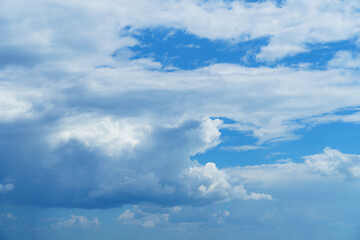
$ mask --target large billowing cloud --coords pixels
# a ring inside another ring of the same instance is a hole
[[[151,124],[143,120],[123,119],[118,120],[111,118],[98,117],[91,115],[83,115],[66,119],[46,138],[32,133],[21,141],[7,144],[7,148],[1,152],[13,161],[13,165],[2,161],[3,174],[11,174],[16,182],[16,187],[12,194],[8,194],[8,198],[15,203],[40,206],[85,207],[89,208],[96,207],[104,208],[118,206],[127,203],[149,202],[166,205],[183,204],[195,205],[234,199],[271,199],[271,195],[260,193],[247,193],[241,182],[230,178],[225,171],[219,170],[213,163],[203,166],[190,160],[190,156],[204,151],[218,144],[220,135],[218,127],[223,123],[219,120],[205,119],[201,121],[186,121],[177,123],[173,125]],[[10,136],[16,139],[21,138],[13,132]],[[19,152],[18,143],[22,146],[23,150]]]
[[[323,121],[319,116],[334,113],[337,109],[360,106],[358,75],[353,67],[342,68],[338,63],[350,58],[346,53],[338,53],[325,70],[314,70],[304,67],[249,68],[233,64],[213,64],[199,69],[166,71],[161,64],[150,59],[131,59],[132,52],[126,48],[140,43],[133,37],[142,28],[166,27],[180,29],[204,38],[237,41],[269,36],[269,45],[263,47],[257,59],[269,61],[307,50],[306,43],[318,43],[355,38],[358,15],[355,1],[333,1],[331,6],[325,1],[289,1],[281,7],[267,1],[256,3],[209,1],[106,1],[102,2],[86,1],[34,1],[25,7],[23,1],[3,1],[0,5],[0,28],[2,33],[0,43],[0,90],[0,178],[10,178],[16,187],[5,194],[1,201],[40,206],[84,207],[112,207],[127,203],[149,202],[166,205],[187,204],[196,205],[235,199],[273,199],[267,192],[246,191],[247,176],[251,171],[231,169],[219,169],[212,163],[202,165],[190,160],[191,156],[203,152],[221,143],[219,128],[228,128],[253,135],[260,144],[273,141],[282,141],[297,138],[296,131],[310,125]],[[219,117],[234,119],[234,124],[224,124]],[[308,8],[314,9],[305,18],[301,12]],[[307,159],[314,166],[323,166],[322,162]],[[321,26],[313,19],[325,18]],[[335,25],[332,19],[340,19]]]

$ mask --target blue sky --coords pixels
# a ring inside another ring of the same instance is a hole
[[[230,240],[284,239],[337,239],[352,240],[359,239],[360,159],[360,112],[360,65],[359,2],[355,1],[296,0],[278,1],[172,0],[106,1],[52,1],[34,0],[30,5],[22,0],[0,1],[0,239],[8,240],[21,239],[37,240],[58,239],[222,239]]]

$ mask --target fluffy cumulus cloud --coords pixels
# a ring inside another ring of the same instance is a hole
[[[329,176],[338,175],[353,178],[360,178],[360,156],[355,154],[346,154],[342,153],[338,150],[327,147],[325,148],[323,153],[319,154],[312,155],[304,157],[305,159],[305,165],[312,171],[317,172],[323,175]]]
[[[210,162],[204,166],[191,168],[189,173],[193,178],[198,179],[203,183],[197,188],[203,196],[212,195],[219,195],[225,198],[234,199],[256,199],[254,200],[263,199],[272,200],[271,195],[262,193],[254,193],[248,194],[245,189],[242,185],[238,185],[231,183],[231,179],[226,172],[227,171],[217,169],[215,164]]]
[[[145,212],[135,206],[133,212],[129,209],[125,210],[117,219],[120,223],[125,224],[130,224],[139,226],[147,228],[151,227],[155,227],[157,225],[161,224],[165,224],[168,222],[170,214],[166,213],[155,213]]]
[[[190,160],[190,156],[203,152],[219,143],[220,133],[218,129],[223,121],[205,118],[201,121],[187,120],[170,124],[155,123],[150,120],[139,122],[129,119],[88,116],[76,116],[77,123],[73,118],[65,119],[40,140],[30,143],[25,138],[22,144],[30,146],[40,151],[31,153],[32,163],[31,169],[38,169],[38,172],[27,172],[26,159],[11,143],[5,153],[16,160],[14,165],[3,163],[6,172],[10,172],[17,177],[21,177],[13,194],[9,195],[9,199],[17,203],[41,206],[84,207],[88,208],[99,207],[113,207],[128,203],[149,202],[160,204],[203,204],[234,199],[271,199],[270,195],[248,195],[241,182],[228,179],[227,173],[218,169],[214,164],[208,164],[204,166]],[[11,137],[16,138],[16,134]]]
[[[250,134],[258,140],[258,144],[299,138],[295,132],[318,120],[314,116],[331,113],[341,108],[360,106],[358,75],[353,63],[344,68],[339,63],[358,59],[339,52],[324,70],[314,70],[304,67],[265,67],[253,68],[232,64],[213,64],[192,70],[167,69],[160,63],[149,58],[133,59],[134,52],[127,48],[139,44],[135,37],[144,28],[164,27],[183,30],[196,36],[213,40],[219,39],[236,42],[268,36],[269,45],[263,46],[257,57],[259,61],[270,61],[308,50],[306,45],[357,38],[358,23],[357,1],[288,1],[279,7],[267,0],[249,4],[244,1],[71,1],[34,1],[29,5],[20,0],[0,2],[0,82],[0,177],[10,176],[16,180],[16,185],[0,184],[0,193],[7,193],[2,200],[25,205],[100,208],[112,207],[127,203],[151,202],[158,204],[176,205],[180,204],[197,205],[234,199],[271,200],[272,196],[264,191],[248,191],[247,186],[257,168],[230,169],[218,169],[214,163],[200,164],[189,159],[194,155],[205,152],[221,142],[220,129],[225,128]],[[349,160],[329,162],[332,157],[325,157],[327,165],[317,158],[306,158],[306,165],[318,170],[345,172],[354,176],[359,172],[351,156]],[[304,171],[304,164],[295,170],[288,165],[266,166],[270,170],[261,177],[271,176],[271,168],[300,172]],[[139,217],[138,223],[164,221],[166,216]],[[87,222],[86,218],[73,216],[68,220],[63,221],[62,225]],[[223,117],[235,120],[230,124],[222,122]],[[249,150],[255,147],[245,146],[233,150]],[[131,218],[133,212],[127,212],[121,219]]]

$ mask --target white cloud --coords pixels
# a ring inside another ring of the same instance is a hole
[[[81,216],[71,215],[69,219],[64,220],[60,221],[55,225],[56,227],[73,228],[98,228],[100,225],[98,218],[93,218],[93,220],[88,220],[85,216]]]
[[[215,217],[217,218],[217,222],[218,224],[222,224],[226,221],[224,219],[230,215],[230,213],[226,210],[222,210],[224,211],[218,211],[218,212],[214,214],[214,218]]]
[[[359,69],[360,67],[360,56],[354,54],[349,51],[338,51],[333,58],[333,59],[330,60],[328,64],[331,67],[348,68]]]
[[[56,55],[60,57],[63,53],[75,55],[92,51],[106,55],[124,46],[130,46],[136,44],[136,40],[128,37],[118,38],[117,31],[126,26],[132,26],[133,30],[152,27],[163,26],[171,28],[183,29],[195,35],[213,40],[222,39],[233,41],[252,39],[260,37],[271,37],[269,46],[264,47],[258,57],[263,60],[270,61],[300,52],[307,51],[306,43],[322,43],[349,39],[358,36],[357,29],[359,25],[358,19],[359,15],[358,11],[359,3],[355,0],[345,2],[338,0],[329,2],[325,0],[288,0],[279,8],[271,1],[262,1],[254,3],[247,3],[243,1],[199,1],[195,0],[169,1],[158,0],[154,1],[143,0],[134,2],[107,0],[100,3],[83,1],[70,2],[53,1],[51,5],[47,4],[42,1],[35,1],[25,9],[21,8],[21,1],[2,1],[1,10],[5,25],[2,29],[3,36],[2,45],[29,47],[30,46],[42,55]],[[37,14],[38,9],[47,14]],[[68,15],[75,16],[69,19]]]
[[[268,45],[264,47],[261,48],[261,52],[257,55],[257,59],[261,61],[266,61],[273,62],[282,58],[286,56],[292,56],[302,52],[307,52],[308,50],[303,46],[298,43],[288,43],[285,41],[279,40],[276,42],[272,42]]]
[[[192,44],[179,44],[175,47],[178,48],[201,48],[201,46],[200,45]]]
[[[236,180],[241,182],[249,188],[254,187],[257,189],[268,189],[271,193],[271,189],[288,189],[294,186],[310,186],[313,184],[317,184],[323,181],[327,184],[342,179],[358,179],[360,176],[360,155],[343,153],[336,149],[332,149],[327,146],[322,153],[312,155],[304,156],[304,162],[295,163],[288,160],[281,163],[269,164],[264,164],[252,166],[236,167],[224,169],[230,179]],[[250,196],[253,199],[262,198],[266,198],[263,194],[251,193]],[[277,199],[276,195],[272,198]]]
[[[120,95],[127,96],[127,92],[132,92],[132,97],[127,100],[133,102],[131,112],[128,108],[124,114],[143,114],[145,104],[153,116],[157,116],[165,122],[185,117],[198,119],[204,116],[225,116],[238,122],[234,124],[226,124],[225,127],[241,131],[250,132],[262,142],[294,139],[298,137],[294,132],[307,126],[300,120],[330,112],[340,108],[359,105],[358,86],[353,84],[357,78],[356,73],[351,71],[344,75],[344,69],[329,69],[325,71],[304,69],[293,69],[284,67],[272,68],[246,68],[231,64],[217,64],[191,71],[179,71],[168,73],[157,71],[149,71],[131,63],[126,67],[116,64],[112,68],[91,70],[92,77],[86,82],[80,84],[95,98],[101,101],[106,93],[108,98],[116,98]],[[213,97],[217,95],[222,97]],[[167,84],[170,80],[171,84]]]
[[[243,185],[237,184],[231,181],[235,181],[228,175],[226,171],[217,169],[216,165],[212,162],[208,162],[205,166],[197,166],[190,168],[189,176],[198,180],[201,184],[198,188],[198,190],[203,197],[215,195],[216,197],[217,195],[221,196],[220,200],[246,199],[244,200],[251,199],[256,200],[263,199],[272,200],[272,196],[268,194],[258,193],[254,193],[248,194]]]
[[[30,100],[25,99],[29,93],[17,90],[14,90],[14,87],[0,86],[0,122],[10,122],[21,119],[30,119],[35,116],[32,104]],[[1,78],[1,73],[0,76]],[[34,95],[36,94],[31,94]]]
[[[190,156],[203,152],[220,143],[220,128],[228,128],[251,134],[261,142],[294,139],[298,137],[294,132],[308,125],[300,120],[316,115],[327,113],[339,108],[360,104],[359,87],[353,85],[358,76],[350,70],[345,76],[342,69],[330,69],[323,71],[313,71],[306,69],[293,69],[284,67],[270,68],[246,68],[231,64],[217,64],[190,71],[163,72],[150,70],[139,64],[131,62],[115,62],[108,68],[88,68],[89,72],[75,71],[78,78],[69,80],[62,79],[61,83],[41,90],[45,99],[49,99],[50,105],[58,107],[41,109],[41,115],[51,117],[51,122],[45,126],[37,128],[42,137],[49,140],[52,149],[45,149],[39,160],[45,166],[44,174],[48,173],[57,191],[70,191],[72,198],[66,199],[68,206],[76,205],[76,192],[81,192],[80,196],[87,199],[85,207],[94,207],[102,204],[102,199],[113,199],[109,205],[116,206],[141,200],[147,202],[170,201],[174,204],[197,202],[205,203],[235,199],[272,199],[271,195],[266,191],[247,192],[247,180],[244,176],[255,173],[252,171],[239,175],[233,174],[232,170],[220,170],[213,166],[191,166]],[[225,116],[235,120],[236,124],[224,124],[218,119],[211,120],[206,116]],[[92,155],[81,155],[82,148],[73,149],[70,145],[74,142],[79,144]],[[280,178],[274,173],[267,172],[261,177],[268,177],[270,182]],[[294,174],[298,171],[288,167],[286,174]],[[49,193],[49,199],[45,200],[57,204]],[[27,69],[20,73],[26,78]],[[39,149],[49,146],[44,143]],[[88,159],[88,163],[80,162],[84,159]],[[352,172],[357,173],[355,167]]]
[[[252,166],[237,167],[229,168],[225,169],[230,178],[235,179],[241,182],[249,188],[261,189],[266,190],[271,193],[271,189],[277,189],[281,188],[283,189],[287,189],[292,186],[300,183],[301,185],[306,183],[317,182],[319,179],[319,174],[314,172],[309,171],[309,168],[303,163],[284,162],[286,163],[264,164]],[[261,194],[253,194],[252,197],[256,199],[257,197],[261,197]],[[272,193],[272,198],[276,200],[278,195]]]
[[[330,176],[338,175],[353,178],[358,178],[360,175],[360,155],[350,154],[346,154],[342,153],[338,150],[327,147],[325,148],[323,153],[319,154],[311,155],[304,157],[305,161],[305,165],[312,171],[319,173],[323,175]]]
[[[125,211],[116,219],[123,224],[129,224],[147,228],[149,228],[161,225],[167,224],[170,216],[170,214],[166,213],[152,213],[143,211],[135,205],[132,212],[130,209],[125,210]]]
[[[5,184],[0,184],[0,193],[5,193],[9,192],[13,190],[15,186],[13,183],[9,183]]]
[[[239,146],[229,146],[221,147],[221,149],[231,151],[238,151],[236,152],[247,151],[260,149],[264,148],[262,146],[254,145],[243,145]]]
[[[101,4],[96,3],[68,2],[56,1],[50,6],[40,1],[33,2],[32,6],[26,10],[17,8],[21,1],[3,2],[4,15],[3,45],[19,46],[41,53],[46,61],[39,60],[33,68],[17,69],[7,65],[4,81],[12,85],[11,79],[17,79],[37,86],[35,91],[41,92],[48,107],[38,109],[42,111],[49,111],[70,100],[79,101],[76,96],[66,96],[73,89],[82,89],[84,96],[100,101],[110,97],[115,101],[121,96],[134,93],[150,94],[145,91],[168,91],[169,95],[161,97],[164,107],[159,107],[159,99],[137,98],[135,94],[131,108],[137,115],[146,112],[145,104],[149,104],[149,111],[161,118],[174,118],[186,115],[196,118],[207,116],[226,116],[242,123],[236,129],[251,131],[260,141],[297,139],[293,132],[305,126],[290,120],[303,118],[332,111],[338,108],[358,105],[357,88],[352,85],[356,77],[351,71],[346,77],[342,70],[315,71],[290,69],[280,67],[272,69],[264,68],[255,69],[226,64],[218,64],[192,71],[176,71],[171,74],[153,70],[161,68],[159,63],[149,59],[129,60],[125,57],[115,59],[109,56],[120,48],[137,44],[136,40],[128,36],[118,34],[124,26],[132,26],[131,31],[146,27],[166,26],[183,29],[202,37],[232,39],[245,35],[252,37],[273,36],[269,46],[263,49],[276,49],[269,54],[262,52],[262,58],[267,59],[301,51],[308,38],[312,42],[336,41],[354,36],[357,22],[356,1],[334,1],[330,4],[325,1],[288,1],[280,8],[267,1],[256,3],[210,1],[206,3],[194,1],[162,1],[120,2],[106,1]],[[6,97],[2,113],[7,121],[20,117],[30,116],[34,101],[19,100]],[[74,14],[75,18],[64,18],[63,12]],[[56,83],[45,84],[50,74]],[[276,50],[277,46],[290,48],[284,52]],[[44,15],[35,14],[39,8],[43,9]],[[172,98],[173,90],[180,95],[176,99]],[[123,112],[129,113],[129,107],[124,106]],[[192,97],[188,93],[194,90],[197,92]],[[23,35],[19,40],[17,34],[21,31]],[[93,68],[106,65],[108,68]],[[319,22],[318,18],[328,20]],[[70,103],[70,108],[77,108]],[[81,8],[81,14],[76,14]],[[180,12],[184,14],[171,14]]]
[[[59,130],[50,137],[50,141],[53,147],[69,142],[71,140],[76,140],[82,143],[87,147],[94,149],[99,149],[109,156],[119,156],[124,152],[130,150],[141,143],[151,131],[151,127],[143,124],[135,119],[127,119],[115,120],[108,117],[99,117],[88,115],[81,115],[64,119],[60,125]]]
[[[190,160],[190,156],[206,151],[220,143],[220,133],[219,129],[222,125],[222,120],[205,118],[200,121],[187,120],[185,116],[184,120],[164,123],[152,118],[134,119],[128,119],[112,117],[99,117],[92,115],[76,115],[65,118],[54,128],[48,140],[51,147],[49,157],[39,159],[44,173],[50,172],[51,185],[56,187],[53,193],[48,192],[47,196],[51,199],[53,195],[57,196],[60,192],[74,196],[63,200],[63,204],[72,206],[77,204],[79,194],[82,198],[83,206],[90,207],[107,207],[136,202],[160,203],[165,202],[171,205],[200,203],[205,204],[218,201],[228,201],[234,199],[271,199],[270,195],[266,194],[260,195],[248,194],[241,182],[233,181],[228,177],[226,172],[219,170],[212,162],[204,166]],[[103,206],[104,199],[110,199]],[[42,197],[41,201],[48,201]]]
[[[134,213],[130,210],[128,209],[118,217],[118,221],[120,221],[126,223],[127,223],[133,220],[134,218]]]
[[[194,155],[198,153],[202,153],[209,149],[209,148],[217,146],[220,142],[220,136],[221,134],[219,130],[223,122],[221,120],[217,119],[212,120],[210,119],[204,119],[201,124],[199,129],[195,132],[191,132],[191,134],[194,134],[193,138],[195,139],[198,137],[200,137],[203,143],[204,143],[202,147],[197,149],[196,150],[196,151],[192,153]]]
[[[132,225],[143,228],[162,227],[173,229],[189,230],[188,226],[195,226],[197,227],[206,225],[210,225],[212,226],[225,223],[225,222],[231,214],[228,210],[221,210],[215,207],[215,210],[213,205],[201,206],[185,206],[180,209],[173,210],[175,209],[173,208],[149,205],[135,205],[134,207],[125,210],[118,216],[117,221],[124,225]],[[214,205],[219,207],[221,205]]]

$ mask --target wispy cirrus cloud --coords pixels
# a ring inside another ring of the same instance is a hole
[[[239,152],[244,151],[248,151],[261,149],[263,148],[262,146],[254,145],[241,145],[239,146],[229,146],[221,147],[221,149],[228,151],[235,151]]]

